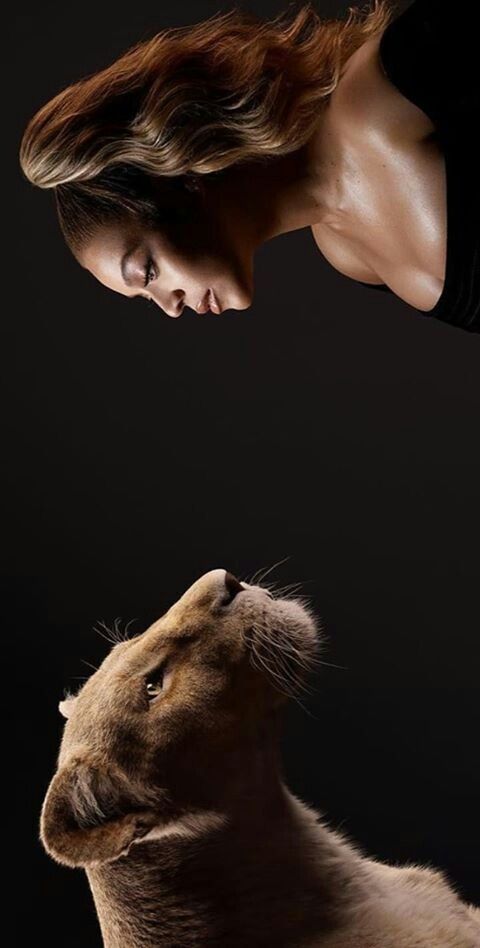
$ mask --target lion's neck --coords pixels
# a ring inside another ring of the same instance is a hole
[[[288,946],[308,943],[310,933],[332,930],[349,906],[361,896],[362,876],[359,859],[349,846],[318,824],[316,814],[301,803],[287,790],[280,777],[274,779],[270,778],[256,797],[251,794],[251,781],[245,780],[246,796],[238,791],[222,826],[202,831],[195,837],[166,836],[134,845],[126,857],[88,871],[89,879],[95,900],[106,948],[186,948],[203,944],[213,948],[217,946]]]

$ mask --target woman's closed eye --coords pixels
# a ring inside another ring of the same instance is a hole
[[[145,264],[144,273],[144,286],[146,287],[157,278],[157,271],[153,261],[150,257]]]

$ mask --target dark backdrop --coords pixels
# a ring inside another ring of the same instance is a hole
[[[289,556],[273,575],[281,582],[302,580],[328,632],[327,665],[320,674],[310,716],[292,710],[284,745],[290,786],[370,852],[385,860],[420,861],[443,867],[465,896],[474,899],[478,838],[474,826],[479,791],[477,701],[479,645],[479,476],[480,338],[426,319],[398,300],[355,285],[325,264],[308,229],[276,239],[261,249],[256,260],[256,297],[251,310],[199,317],[188,310],[178,322],[139,302],[133,306],[100,286],[72,260],[59,235],[49,197],[23,182],[15,161],[20,135],[30,115],[65,84],[105,65],[135,41],[166,26],[192,22],[229,6],[209,0],[127,3],[88,0],[79,6],[49,2],[19,6],[8,45],[11,81],[4,87],[5,108],[13,106],[13,132],[7,141],[13,165],[4,181],[4,207],[15,198],[15,216],[6,228],[12,258],[3,271],[4,319],[4,481],[7,601],[5,681],[14,686],[10,708],[19,753],[12,790],[19,814],[14,823],[21,876],[33,883],[36,938],[59,948],[101,944],[84,875],[52,864],[37,843],[38,812],[54,766],[62,725],[56,706],[64,688],[90,672],[82,660],[98,664],[108,647],[91,629],[97,619],[137,618],[133,631],[144,629],[202,572],[221,565],[242,575]],[[253,0],[246,6],[264,15],[280,11],[282,2]],[[341,13],[347,5],[317,0],[326,13]]]

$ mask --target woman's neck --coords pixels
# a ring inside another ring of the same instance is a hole
[[[221,820],[211,829],[198,822],[198,832],[192,836],[172,834],[133,845],[127,856],[88,871],[106,948],[155,948],[170,946],[243,946],[300,945],[311,935],[333,928],[347,905],[359,898],[363,884],[359,858],[343,841],[318,824],[318,815],[298,801],[286,788],[279,774],[265,768],[257,757],[246,763],[229,799],[222,802]]]

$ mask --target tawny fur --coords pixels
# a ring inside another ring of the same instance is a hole
[[[67,719],[56,771],[42,809],[41,836],[46,849],[59,863],[86,868],[106,948],[264,948],[473,948],[480,948],[479,911],[462,903],[441,873],[418,867],[395,868],[365,857],[341,836],[323,825],[318,814],[289,792],[283,779],[279,748],[281,712],[288,695],[296,696],[317,658],[318,635],[314,619],[301,601],[276,597],[260,586],[241,584],[220,568],[203,575],[146,633],[116,646],[77,696],[61,703]]]

